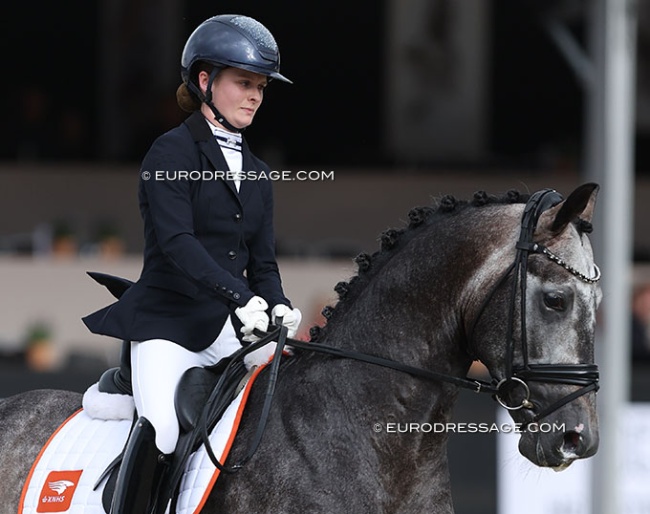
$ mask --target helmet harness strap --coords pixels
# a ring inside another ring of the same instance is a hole
[[[212,101],[212,86],[215,79],[221,68],[215,66],[210,73],[205,95],[191,80],[186,81],[189,89],[197,95],[201,101],[205,103],[210,109],[215,117],[216,121],[232,132],[240,133],[244,129],[240,129],[232,125],[218,110],[214,105]]]

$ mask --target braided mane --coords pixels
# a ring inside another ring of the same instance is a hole
[[[500,196],[490,195],[484,191],[476,191],[471,200],[458,200],[452,195],[445,195],[441,197],[430,206],[415,207],[408,212],[408,226],[401,228],[392,228],[385,231],[380,235],[380,249],[372,254],[362,253],[353,259],[358,267],[357,274],[348,281],[341,281],[333,288],[339,297],[336,306],[329,305],[324,307],[322,314],[327,321],[323,327],[316,325],[310,328],[310,342],[316,342],[324,336],[331,321],[336,319],[341,312],[347,309],[391,258],[414,237],[427,227],[451,213],[456,213],[468,208],[479,208],[487,205],[525,203],[530,195],[514,190],[510,190]]]

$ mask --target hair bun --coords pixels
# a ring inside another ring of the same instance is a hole
[[[190,113],[200,109],[201,103],[196,96],[190,91],[185,83],[182,83],[178,88],[176,92],[176,99],[179,107],[184,111]]]

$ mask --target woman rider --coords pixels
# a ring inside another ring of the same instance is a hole
[[[276,261],[273,222],[273,198],[270,180],[251,180],[251,170],[268,177],[269,167],[254,155],[240,132],[251,124],[262,102],[266,85],[273,79],[291,83],[280,72],[280,55],[274,38],[264,26],[252,18],[239,15],[219,15],[202,22],[188,38],[181,57],[182,82],[176,94],[180,107],[193,113],[182,124],[157,138],[143,160],[138,195],[145,236],[144,261],[140,278],[115,303],[84,318],[91,332],[131,341],[132,389],[139,418],[129,439],[117,482],[110,514],[147,513],[164,470],[166,457],[173,452],[180,434],[174,406],[175,389],[183,373],[192,366],[212,366],[241,347],[240,341],[255,341],[254,329],[266,330],[270,319],[281,317],[291,336],[296,333],[302,315],[284,295]],[[215,171],[210,175],[199,173],[197,178],[187,171]],[[223,172],[247,172],[243,177]]]

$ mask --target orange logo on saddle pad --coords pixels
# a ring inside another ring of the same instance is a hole
[[[39,497],[39,503],[36,511],[42,513],[65,512],[70,508],[71,502],[82,472],[82,470],[76,470],[74,471],[54,471],[50,472],[45,481]]]

